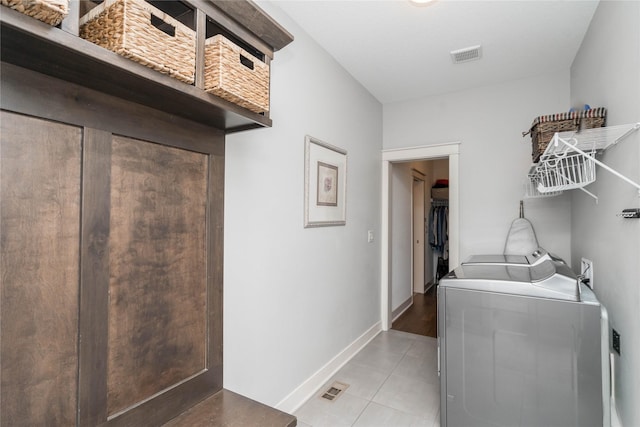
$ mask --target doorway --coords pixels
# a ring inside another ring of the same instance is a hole
[[[390,231],[394,221],[399,220],[391,218],[390,211],[390,181],[394,164],[403,163],[411,161],[426,160],[442,158],[448,159],[449,169],[449,261],[451,268],[459,264],[459,213],[458,198],[459,188],[458,165],[459,143],[451,143],[426,146],[403,149],[387,150],[382,151],[382,209],[381,216],[382,220],[381,227],[381,325],[383,330],[390,330],[392,321],[391,280],[391,261]]]
[[[448,259],[447,228],[448,183],[449,177],[448,158],[395,163],[392,171],[391,194],[392,199],[391,216],[392,227],[390,240],[391,254],[391,279],[392,329],[430,337],[437,337],[437,296],[436,285],[440,273],[445,270]],[[395,220],[411,216],[411,235],[407,236],[397,232],[403,229]],[[410,201],[402,197],[404,187],[403,181],[410,183],[411,191]],[[406,285],[406,292],[401,292]],[[413,261],[409,266],[409,258]],[[407,259],[403,264],[402,259]]]

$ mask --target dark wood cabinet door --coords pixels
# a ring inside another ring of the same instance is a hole
[[[195,147],[179,137],[163,144],[92,129],[85,129],[82,236],[81,321],[81,336],[91,337],[80,344],[80,425],[160,425],[222,387],[221,316],[222,210],[223,160],[212,152],[217,144]]]
[[[96,219],[94,224],[87,220],[87,228],[109,229],[102,251],[87,250],[83,265],[102,265],[103,271],[96,284],[88,276],[81,289],[96,290],[92,297],[82,301],[83,307],[97,308],[99,315],[92,325],[82,325],[87,336],[93,330],[100,338],[97,347],[81,346],[81,365],[87,360],[99,361],[102,371],[89,371],[90,381],[80,380],[86,390],[94,395],[93,414],[85,421],[115,425],[160,425],[222,387],[222,299],[222,197],[224,161],[213,152],[220,149],[218,143],[191,145],[179,138],[162,144],[113,134],[107,144],[104,132],[97,131],[86,139],[87,151],[94,148],[84,161],[106,167],[105,173],[88,176],[86,186],[103,192],[102,205],[87,206],[82,213]],[[98,219],[104,210],[108,211],[106,218]]]
[[[76,424],[78,352],[79,245],[80,225],[82,134],[81,128],[6,112],[0,110],[0,267],[1,305],[0,309],[1,341],[0,426],[25,426],[46,425],[67,426]]]
[[[108,361],[107,365],[108,415],[112,416],[206,370],[207,316],[207,287],[206,234],[208,160],[205,154],[117,136],[113,138],[111,166],[111,200],[109,248]]]

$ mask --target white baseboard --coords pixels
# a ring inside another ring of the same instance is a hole
[[[341,368],[363,348],[367,344],[382,331],[381,323],[377,322],[368,330],[305,381],[275,406],[279,410],[289,413],[293,413],[298,409],[309,399]]]
[[[623,427],[617,410],[617,406],[614,398],[612,398],[611,401],[611,427]]]
[[[409,298],[394,310],[393,309],[392,316],[392,322],[396,320],[399,317],[412,306],[413,302],[413,299],[411,295]]]
[[[427,282],[424,287],[424,292],[422,293],[426,294],[431,288],[436,286],[434,282],[432,280],[428,282]]]

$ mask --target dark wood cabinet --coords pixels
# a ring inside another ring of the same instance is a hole
[[[2,293],[0,312],[1,338],[1,425],[74,425],[76,412],[78,345],[79,247],[80,238],[82,130],[76,127],[5,112],[0,113],[0,209]]]
[[[244,425],[295,425],[295,418],[223,389],[222,312],[223,279],[222,274],[225,133],[270,124],[269,119],[227,103],[190,86],[154,72],[71,35],[4,8],[0,14],[2,53],[0,67],[0,259],[1,265],[0,336],[0,425],[111,426],[159,426],[171,420],[172,425],[218,425],[236,419]],[[194,2],[200,10],[221,13],[215,2]],[[246,4],[231,5],[231,13],[247,14]]]
[[[100,104],[113,102],[112,108],[92,113],[108,131],[65,122],[67,112],[83,107],[64,94],[75,89],[40,75],[53,90],[47,102],[56,107],[47,119],[1,110],[1,170],[2,290],[2,413],[0,421],[3,425],[75,425],[77,415],[79,425],[160,425],[222,388],[222,212],[224,172],[224,133],[219,130],[167,119],[164,126],[128,123],[128,116],[140,107],[125,101],[110,100],[98,93],[85,93]],[[12,99],[13,93],[25,95],[22,87],[38,81],[34,74],[3,66],[3,108],[38,112],[38,99]]]

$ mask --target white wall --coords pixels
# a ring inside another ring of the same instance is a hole
[[[521,132],[527,130],[534,118],[540,115],[566,111],[569,107],[569,71],[542,76],[421,99],[384,105],[383,149],[412,147],[460,140],[460,260],[473,254],[490,253],[502,253],[507,232],[513,219],[517,218],[519,202],[524,194],[522,185],[531,162],[531,141],[529,137],[522,138]],[[525,215],[534,224],[540,245],[566,259],[570,259],[570,198],[564,195],[554,198],[525,200]]]
[[[410,163],[405,163],[392,164],[390,187],[390,216],[391,222],[390,231],[391,253],[390,270],[391,304],[392,312],[396,310],[412,296],[412,195],[412,188],[413,178]]]
[[[626,220],[615,216],[623,209],[640,207],[638,190],[598,167],[596,182],[588,188],[599,197],[599,203],[579,191],[573,191],[572,264],[578,270],[582,256],[594,261],[594,274],[595,292],[608,310],[611,324],[621,335],[621,357],[615,357],[615,392],[619,414],[623,426],[640,426],[640,323],[638,315],[640,311],[640,220]],[[571,102],[577,106],[585,104],[608,107],[607,125],[613,125],[640,122],[640,2],[601,1],[571,68]],[[600,160],[637,182],[640,182],[640,131],[606,151]]]
[[[271,103],[273,127],[230,135],[226,139],[224,282],[224,387],[267,404],[275,405],[366,331],[380,321],[380,248],[379,244],[382,129],[382,107],[376,100],[274,4],[260,3],[261,7],[296,37],[294,42],[276,54],[272,64]],[[304,140],[306,134],[348,150],[347,204],[347,226],[303,229]],[[376,238],[373,243],[367,243],[367,230],[373,230]]]

